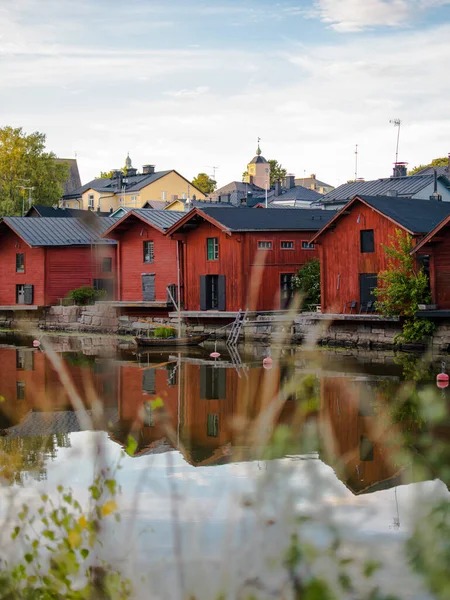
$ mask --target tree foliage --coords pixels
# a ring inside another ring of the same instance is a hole
[[[439,157],[441,158],[436,158],[432,160],[429,164],[424,165],[420,165],[415,167],[409,171],[408,170],[408,175],[413,175],[417,173],[419,171],[426,168],[432,167],[436,167],[447,166],[449,161],[448,157]]]
[[[401,316],[405,318],[403,328],[403,332],[400,337],[407,342],[421,340],[424,336],[429,335],[433,332],[434,324],[426,319],[418,319],[417,314],[419,304],[425,304],[431,301],[428,278],[423,269],[416,267],[414,258],[410,253],[412,246],[412,237],[408,234],[397,229],[394,237],[391,237],[391,245],[383,246],[388,260],[387,269],[378,274],[378,286],[374,292],[377,298],[377,309],[386,316]]]
[[[213,178],[209,177],[205,172],[200,172],[192,181],[192,185],[197,188],[205,194],[208,194],[214,192],[217,186],[217,182]]]
[[[278,161],[274,159],[269,159],[270,169],[270,185],[273,186],[277,181],[285,178],[287,174],[287,170],[284,168],[282,166]]]
[[[53,152],[45,152],[46,135],[42,133],[36,132],[27,135],[21,128],[14,128],[7,126],[0,129],[0,214],[5,215],[22,215],[22,205],[23,197],[28,198],[28,190],[20,189],[20,187],[32,187],[31,194],[32,201],[36,204],[51,205],[57,204],[63,193],[63,184],[68,176],[68,165],[55,160],[56,156]]]
[[[302,307],[310,305],[316,305],[320,304],[321,297],[320,282],[320,259],[314,258],[301,267],[292,280],[292,289],[302,294]]]

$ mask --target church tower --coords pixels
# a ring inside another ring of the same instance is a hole
[[[263,189],[270,189],[270,164],[262,155],[259,143],[261,138],[258,138],[258,145],[255,157],[250,162],[247,167],[247,171],[248,175],[245,177],[245,181]]]

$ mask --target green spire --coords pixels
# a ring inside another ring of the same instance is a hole
[[[259,157],[261,155],[261,151],[259,141],[260,143],[260,139],[258,136],[258,145],[256,153]]]
[[[132,162],[128,151],[127,156],[125,163],[125,168],[130,169],[128,168],[132,168]]]

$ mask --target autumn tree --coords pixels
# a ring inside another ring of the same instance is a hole
[[[215,191],[217,186],[217,182],[213,178],[209,177],[206,173],[200,172],[192,181],[192,185],[197,188],[205,194],[209,194]]]
[[[413,175],[420,171],[421,170],[427,168],[432,168],[437,167],[448,166],[449,162],[449,158],[447,157],[439,157],[441,158],[436,158],[432,160],[429,164],[424,165],[420,165],[408,171],[408,175]]]
[[[36,204],[51,205],[57,204],[63,193],[63,185],[68,176],[68,165],[63,162],[56,161],[56,155],[52,152],[45,151],[46,134],[38,132],[27,134],[20,128],[14,128],[7,126],[0,129],[0,215],[21,215],[22,211],[23,193],[28,199],[28,191],[22,188],[32,188],[31,193],[32,202]]]

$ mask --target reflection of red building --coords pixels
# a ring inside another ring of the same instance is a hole
[[[399,450],[401,441],[399,428],[392,424],[388,415],[383,413],[387,407],[381,394],[377,392],[373,382],[350,380],[346,378],[325,378],[321,381],[321,408],[319,417],[325,461],[335,467],[338,475],[355,494],[369,492],[398,475],[400,470],[394,456]]]

